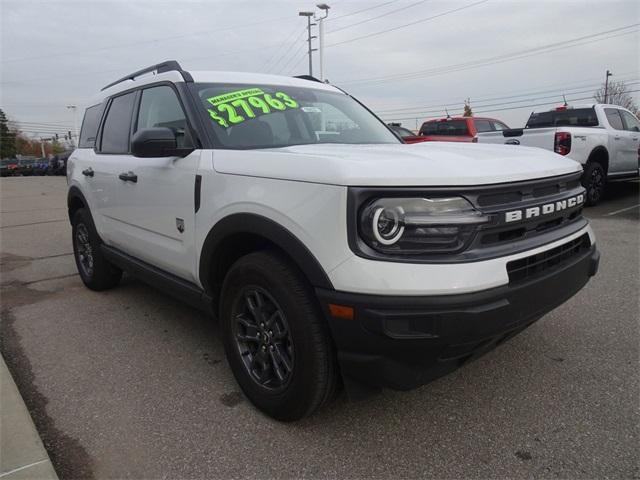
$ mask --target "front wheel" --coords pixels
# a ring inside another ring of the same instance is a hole
[[[220,321],[226,355],[235,377],[244,393],[254,405],[267,414],[281,421],[294,421],[309,415],[333,398],[338,378],[335,355],[326,322],[322,316],[311,288],[303,274],[283,256],[272,252],[255,252],[241,258],[232,266],[224,281]]]
[[[590,206],[595,205],[600,201],[603,196],[606,183],[606,174],[601,164],[597,162],[593,162],[587,164],[584,170],[582,180],[582,184],[586,190],[586,205]]]

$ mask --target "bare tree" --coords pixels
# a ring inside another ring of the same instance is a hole
[[[473,114],[470,102],[470,98],[467,98],[464,102],[464,109],[463,116],[465,117],[469,117],[473,116]]]
[[[631,111],[637,116],[639,112],[639,110],[627,86],[624,81],[613,81],[608,84],[606,103],[621,106]],[[597,103],[605,103],[605,85],[603,84],[594,94],[594,98]]]

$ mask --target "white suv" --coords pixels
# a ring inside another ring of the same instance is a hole
[[[382,388],[411,389],[453,370],[509,338],[576,293],[596,271],[599,257],[591,229],[581,213],[584,200],[580,164],[540,149],[441,143],[403,144],[373,113],[344,91],[313,79],[230,72],[186,72],[173,60],[134,73],[104,88],[85,113],[79,145],[68,161],[68,204],[76,262],[83,282],[94,291],[116,286],[124,270],[218,317],[229,364],[244,393],[260,409],[279,420],[295,420],[309,414],[334,397],[342,384],[352,397]]]

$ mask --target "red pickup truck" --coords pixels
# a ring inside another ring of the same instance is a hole
[[[507,130],[510,128],[507,125],[496,119],[480,117],[448,117],[443,119],[430,120],[423,123],[418,135],[426,141],[468,142],[478,142],[478,134]]]

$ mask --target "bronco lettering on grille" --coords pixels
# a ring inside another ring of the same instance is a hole
[[[580,194],[569,198],[532,207],[505,212],[505,221],[506,223],[529,219],[547,215],[557,212],[576,207],[584,203],[584,194]]]

